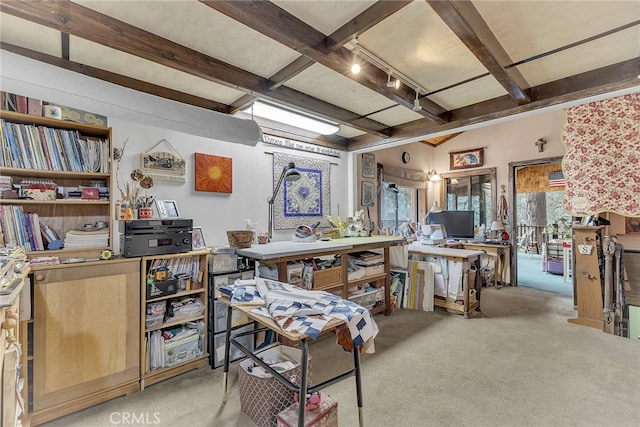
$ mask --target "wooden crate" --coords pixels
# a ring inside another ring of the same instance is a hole
[[[321,289],[336,285],[342,284],[343,280],[342,275],[342,267],[339,266],[337,267],[314,271],[313,280],[313,289]]]

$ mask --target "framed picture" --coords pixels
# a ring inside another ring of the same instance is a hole
[[[193,250],[204,249],[207,247],[205,241],[203,232],[202,227],[198,226],[194,226],[192,230],[192,248]]]
[[[180,218],[180,213],[176,201],[172,200],[157,200],[156,198],[155,202],[157,213],[159,218],[163,219],[168,218]]]
[[[633,234],[640,233],[640,217],[626,217],[625,220],[625,234]]]
[[[194,186],[195,191],[215,192],[224,193],[232,193],[232,179],[233,175],[232,170],[232,158],[201,153],[195,153],[195,165],[194,169],[195,175],[195,182]]]
[[[450,153],[450,170],[461,169],[480,167],[483,165],[483,154],[484,148],[476,149]]]
[[[371,179],[375,178],[376,169],[375,156],[374,154],[367,153],[363,153],[362,156],[362,166],[361,164],[362,176],[364,178],[371,178]]]
[[[373,206],[375,204],[375,200],[372,200],[375,192],[375,188],[374,183],[366,181],[361,181],[361,205],[366,206],[369,204],[369,206]]]

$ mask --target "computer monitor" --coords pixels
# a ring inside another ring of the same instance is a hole
[[[429,224],[441,224],[445,226],[448,238],[457,239],[474,239],[474,211],[443,211],[439,212],[431,212],[428,217]]]

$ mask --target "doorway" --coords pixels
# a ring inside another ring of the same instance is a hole
[[[561,156],[543,159],[509,163],[509,183],[510,215],[512,226],[512,239],[513,255],[511,267],[514,271],[515,280],[518,285],[571,296],[573,292],[572,279],[569,275],[569,265],[564,262],[568,254],[564,247],[570,240],[570,229],[571,219],[561,206],[564,187],[561,172]]]

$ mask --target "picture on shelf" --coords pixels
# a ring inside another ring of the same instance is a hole
[[[202,227],[198,226],[194,226],[192,230],[192,248],[193,250],[204,249],[207,247],[205,241],[203,233]]]

